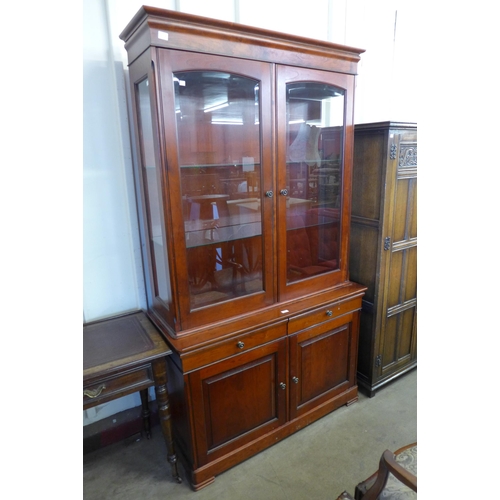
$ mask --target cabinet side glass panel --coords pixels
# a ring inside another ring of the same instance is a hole
[[[251,78],[219,71],[187,71],[173,74],[179,162],[181,178],[182,206],[187,254],[190,301],[192,309],[263,291],[263,269],[262,264],[263,248],[261,194],[261,145],[259,82]]]
[[[139,123],[139,139],[147,217],[149,230],[151,258],[154,263],[153,272],[155,296],[163,301],[166,308],[171,301],[171,293],[168,260],[161,207],[163,202],[161,190],[160,173],[156,166],[154,151],[151,109],[148,78],[136,85],[136,89]]]
[[[287,198],[286,202],[287,252],[287,284],[313,276],[339,269],[340,241],[340,214],[342,186],[344,127],[344,90],[326,84],[313,82],[294,82],[286,85],[287,98],[287,140],[286,169]]]

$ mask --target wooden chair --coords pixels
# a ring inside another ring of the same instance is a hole
[[[394,454],[387,449],[382,455],[379,464],[379,469],[370,477],[356,486],[354,500],[375,500],[379,498],[399,500],[416,498],[417,486],[417,444],[413,443],[398,450]],[[353,497],[348,493],[344,491],[336,500],[353,500]]]

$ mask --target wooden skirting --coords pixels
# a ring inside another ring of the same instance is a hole
[[[135,440],[141,438],[145,439],[146,437],[143,427],[142,407],[138,406],[113,415],[83,427],[83,453],[85,454],[115,443],[128,440]],[[159,425],[159,421],[156,401],[150,401],[149,406],[152,432],[155,432],[154,426]],[[158,429],[157,432],[162,432]]]

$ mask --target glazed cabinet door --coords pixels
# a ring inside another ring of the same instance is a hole
[[[157,49],[158,98],[161,103],[160,134],[166,145],[164,152],[166,161],[163,184],[169,198],[169,208],[165,211],[172,234],[171,256],[176,265],[170,270],[174,276],[180,323],[176,328],[183,330],[226,318],[229,310],[234,315],[246,313],[273,302],[275,294],[273,271],[272,199],[264,194],[273,189],[271,146],[271,64],[173,50]]]
[[[308,292],[318,291],[346,280],[348,276],[346,266],[347,261],[351,166],[353,141],[352,130],[353,113],[351,96],[354,89],[354,76],[278,65],[277,70],[277,169],[278,173],[277,200],[279,226],[278,239],[279,270],[278,283],[279,299],[294,298]]]
[[[290,415],[292,419],[298,417],[327,402],[345,391],[356,386],[357,329],[358,325],[359,312],[354,312],[302,331],[290,337]]]
[[[198,467],[218,459],[284,424],[286,420],[286,337],[254,349],[207,366],[189,374],[189,380],[196,447],[195,453]]]
[[[378,351],[379,355],[376,365],[379,378],[386,378],[416,361],[417,311],[417,138],[416,131],[398,133],[391,133],[389,140],[390,155],[388,165],[386,210],[384,220],[384,249],[382,254],[383,284],[383,304]]]
[[[137,168],[134,169],[139,209],[142,215],[139,219],[148,306],[167,325],[174,325],[177,317],[175,295],[171,279],[173,260],[171,235],[172,231],[165,209],[169,204],[169,192],[164,190],[166,165],[165,144],[161,138],[158,123],[158,115],[159,103],[157,91],[157,75],[149,52],[146,52],[130,66],[131,96],[135,119],[134,124]]]

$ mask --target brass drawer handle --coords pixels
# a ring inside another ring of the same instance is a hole
[[[236,344],[239,349],[243,349],[245,345],[244,342],[240,341]]]
[[[327,316],[330,317],[334,314],[333,313],[331,310],[327,310],[326,313]]]
[[[105,384],[101,384],[98,388],[94,389],[85,389],[83,392],[84,396],[86,396],[90,398],[95,398],[99,396],[106,387]]]

